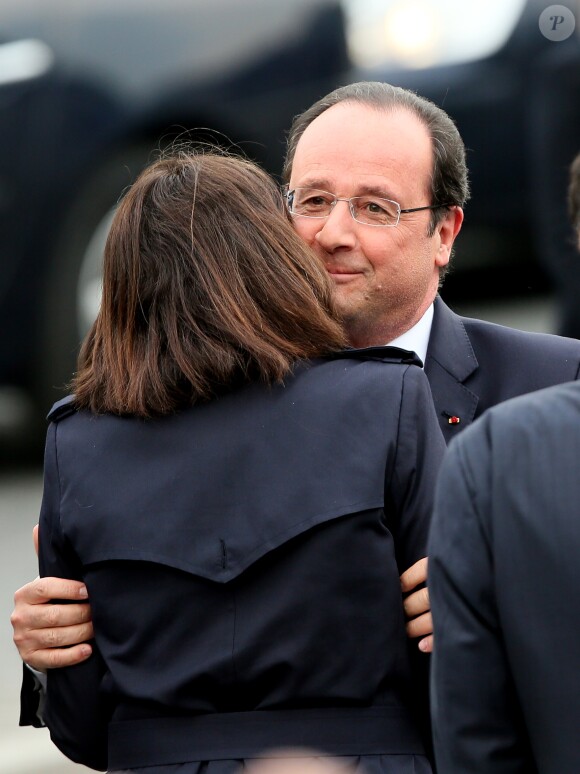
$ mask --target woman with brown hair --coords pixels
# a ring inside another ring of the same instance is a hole
[[[271,755],[274,748],[314,748],[377,772],[430,772],[413,715],[410,665],[398,575],[424,553],[435,478],[444,448],[426,379],[413,355],[392,349],[346,350],[325,270],[293,230],[279,191],[267,175],[249,162],[219,154],[181,153],[157,161],[143,172],[118,207],[105,250],[102,306],[81,351],[73,395],[53,407],[47,439],[40,539],[40,574],[83,580],[89,592],[95,633],[92,656],[84,663],[49,672],[44,718],[55,744],[69,757],[93,768],[165,774],[226,774],[246,759]]]

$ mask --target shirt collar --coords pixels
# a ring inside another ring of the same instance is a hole
[[[415,352],[424,364],[425,362],[434,313],[434,307],[432,303],[421,318],[412,328],[388,343],[389,346],[395,346],[407,350]]]

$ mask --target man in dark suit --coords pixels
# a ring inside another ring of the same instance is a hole
[[[391,344],[416,351],[425,364],[442,430],[448,441],[491,406],[508,398],[560,382],[579,378],[580,343],[548,335],[527,333],[455,315],[437,294],[449,266],[454,243],[463,221],[463,207],[469,195],[464,145],[454,124],[443,110],[409,91],[380,83],[361,83],[337,89],[296,118],[290,132],[284,174],[296,229],[318,254],[335,283],[335,292],[352,346]],[[390,229],[373,227],[363,213],[365,207],[393,209]]]
[[[577,378],[580,370],[580,342],[547,335],[527,333],[456,316],[438,296],[438,290],[449,263],[455,239],[460,230],[468,188],[464,145],[454,123],[443,110],[409,91],[380,83],[351,84],[327,95],[295,120],[289,136],[285,176],[288,187],[288,204],[298,233],[312,246],[328,270],[351,343],[354,347],[388,344],[415,351],[425,364],[441,426],[448,441],[492,405],[516,395]],[[45,602],[53,597],[81,602],[82,585],[44,579],[28,584],[17,592],[13,622],[19,654],[34,667],[44,668],[78,663],[90,655],[90,645],[80,643],[92,635],[87,604],[46,607]],[[431,624],[427,592],[423,587],[406,598],[410,637],[423,637],[421,649],[430,650]],[[418,566],[409,569],[401,580],[406,592],[425,582],[427,562],[422,559]],[[55,651],[54,645],[75,646]]]
[[[492,409],[450,445],[441,473],[431,533],[429,586],[434,617],[436,642],[432,662],[432,718],[437,766],[441,772],[512,774],[557,774],[580,771],[580,645],[580,515],[577,508],[580,501],[580,383],[573,382],[519,397]]]
[[[450,446],[440,477],[430,540],[430,589],[437,642],[433,658],[432,683],[432,717],[437,760],[440,771],[559,774],[580,771],[580,746],[577,739],[580,720],[580,651],[578,644],[580,613],[580,537],[578,460],[580,456],[580,384],[576,382],[553,387],[511,400],[491,410]],[[580,246],[580,154],[571,165],[568,195],[569,214]]]

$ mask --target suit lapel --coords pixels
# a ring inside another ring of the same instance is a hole
[[[462,383],[478,368],[478,362],[461,318],[450,310],[438,296],[434,306],[434,314],[425,366],[425,372],[429,380],[436,410],[442,431],[447,443],[460,431],[472,422],[476,412],[479,397]]]

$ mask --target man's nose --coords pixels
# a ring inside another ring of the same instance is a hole
[[[325,219],[321,220],[321,226],[315,236],[316,242],[327,252],[331,253],[341,249],[351,249],[355,246],[357,241],[356,232],[356,223],[352,217],[348,201],[341,200],[337,200],[330,213]]]

